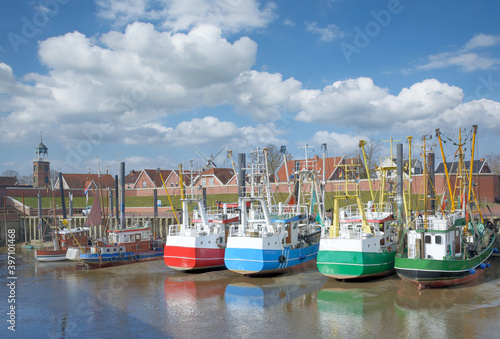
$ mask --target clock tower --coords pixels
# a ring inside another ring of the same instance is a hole
[[[35,158],[33,162],[33,188],[46,188],[50,186],[49,182],[50,172],[50,163],[48,160],[48,149],[43,143],[42,136],[41,138],[41,142],[35,149]]]

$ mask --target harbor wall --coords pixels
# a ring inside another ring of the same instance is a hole
[[[15,220],[8,220],[6,224],[4,220],[0,220],[0,247],[5,247],[7,238],[7,230],[11,229],[15,230],[15,243],[24,243],[33,240],[52,241],[53,221],[51,217],[44,217],[42,221],[37,217],[24,217],[20,216]],[[176,224],[175,216],[168,216],[153,218],[146,216],[125,217],[125,221],[126,227],[139,226],[145,226],[149,221],[152,228],[153,234],[157,237],[166,238],[168,231],[170,225]],[[90,227],[89,234],[93,238],[105,237],[105,228],[101,224],[100,226]],[[84,227],[87,217],[78,216],[70,220],[69,228]],[[111,219],[108,228],[113,229],[117,229],[117,223],[115,219]]]

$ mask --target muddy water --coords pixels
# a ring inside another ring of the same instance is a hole
[[[141,337],[170,338],[423,338],[495,338],[500,332],[500,258],[494,258],[491,266],[475,281],[453,288],[417,291],[416,287],[400,280],[396,275],[374,281],[350,283],[336,281],[320,275],[313,264],[292,274],[263,278],[248,278],[224,270],[197,274],[185,274],[168,269],[161,260],[96,270],[77,270],[73,262],[43,263],[34,261],[34,251],[18,248],[16,253],[15,332],[9,330],[9,284],[6,252],[0,253],[0,338],[24,338],[31,336],[38,338],[82,338],[87,337],[134,338]]]

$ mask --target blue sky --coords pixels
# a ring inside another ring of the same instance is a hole
[[[499,2],[493,1],[372,1],[321,0],[311,1],[198,0],[88,0],[47,0],[43,1],[3,1],[0,6],[0,140],[2,151],[1,172],[12,169],[23,175],[30,174],[35,148],[42,132],[53,170],[76,173],[96,172],[98,164],[116,175],[119,161],[126,161],[126,170],[149,168],[176,168],[181,163],[187,168],[192,158],[200,166],[203,162],[192,148],[196,147],[208,156],[226,148],[217,159],[221,166],[226,159],[226,149],[236,154],[269,144],[284,145],[297,158],[303,158],[302,144],[315,145],[318,154],[322,143],[327,143],[330,157],[357,153],[359,139],[385,140],[412,137],[417,145],[421,134],[434,134],[436,127],[451,138],[462,128],[469,130],[474,123],[479,126],[477,156],[498,152],[500,116],[500,29],[498,25]]]

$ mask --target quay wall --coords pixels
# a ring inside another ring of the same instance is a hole
[[[42,221],[37,217],[28,216],[26,217],[19,217],[18,220],[11,220],[6,223],[2,219],[0,222],[0,247],[5,247],[7,238],[7,230],[11,229],[15,229],[15,243],[23,243],[35,240],[51,241],[53,228],[53,220],[48,217],[44,217]],[[177,224],[174,215],[152,218],[145,216],[126,217],[126,227],[131,227],[135,225],[143,227],[149,221],[152,228],[152,231],[156,237],[166,238],[168,231],[170,225]],[[89,228],[89,235],[93,238],[105,237],[105,229],[102,225]],[[82,216],[77,216],[70,220],[69,228],[83,227],[87,218]],[[109,228],[117,229],[117,224],[116,219],[111,219]]]

